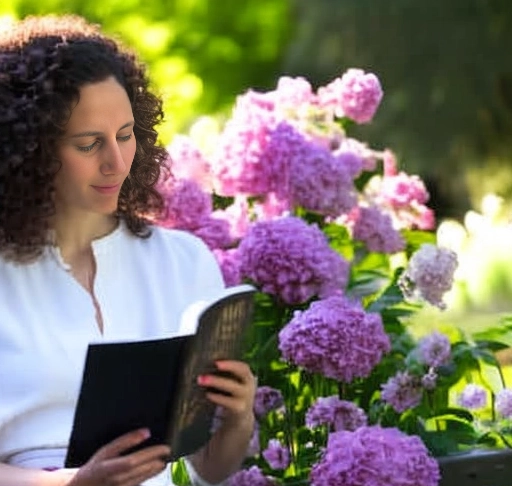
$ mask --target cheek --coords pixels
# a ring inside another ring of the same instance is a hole
[[[123,147],[123,157],[126,163],[131,167],[136,151],[136,141],[133,137],[133,139]]]

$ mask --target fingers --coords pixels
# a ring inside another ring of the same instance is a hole
[[[170,448],[166,445],[149,446],[132,453],[123,455],[129,449],[144,442],[149,436],[149,431],[141,429],[122,436],[103,447],[90,459],[86,465],[79,469],[69,486],[136,486],[160,472],[166,467],[167,459],[170,453]]]
[[[97,460],[101,460],[118,456],[124,452],[142,443],[150,437],[150,431],[147,429],[138,429],[138,430],[127,433],[123,435],[99,449],[92,459]]]
[[[239,361],[218,361],[216,364],[218,369],[224,372],[228,372],[230,376],[224,375],[220,376],[213,374],[203,375],[198,378],[198,384],[207,388],[207,397],[216,404],[224,407],[233,414],[240,415],[251,412],[253,403],[256,386],[256,380],[249,367],[246,363]]]

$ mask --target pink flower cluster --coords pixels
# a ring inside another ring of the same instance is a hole
[[[318,227],[307,224],[304,220],[294,217],[286,217],[278,219],[256,222],[250,229],[239,245],[240,268],[242,276],[257,284],[262,291],[279,297],[283,302],[290,304],[299,304],[305,302],[315,296],[326,296],[345,287],[348,276],[348,263],[330,247],[325,236]]]
[[[406,298],[420,298],[439,308],[444,309],[446,306],[443,301],[443,297],[446,292],[450,290],[453,284],[454,273],[457,267],[458,262],[456,253],[451,250],[438,247],[432,244],[423,244],[412,256],[409,261],[408,267],[400,277],[399,282],[400,287]]]
[[[383,428],[379,426],[365,426],[352,431],[342,431],[330,433],[327,446],[319,462],[313,465],[310,476],[311,486],[330,486],[334,485],[353,486],[437,486],[440,479],[440,473],[437,461],[430,456],[424,444],[419,437],[407,435],[396,428]]]
[[[355,379],[368,376],[382,358],[390,349],[390,340],[383,327],[381,316],[375,313],[367,313],[359,303],[353,302],[340,295],[336,295],[314,302],[304,311],[297,311],[292,319],[279,333],[279,349],[284,359],[314,373],[320,373],[327,377],[348,383]]]
[[[361,124],[370,122],[373,118],[383,96],[383,92],[378,78],[372,73],[365,73],[363,70],[351,68],[346,71],[341,78],[337,78],[326,86],[319,89],[318,94],[319,103],[323,106],[332,108],[337,117],[341,117],[345,116]]]
[[[307,427],[312,428],[323,425],[327,425],[330,429],[335,431],[344,430],[348,430],[352,431],[367,424],[367,418],[365,412],[352,402],[343,400],[336,396],[330,396],[328,397],[319,397],[306,412],[305,422]]]
[[[387,211],[393,219],[394,226],[398,229],[411,229],[430,230],[434,228],[435,220],[433,211],[426,206],[430,196],[422,180],[416,175],[409,175],[403,172],[396,173],[388,166],[385,170],[390,173],[383,176],[374,176],[365,189],[364,194],[369,201]],[[389,164],[390,150],[384,153],[384,162]]]

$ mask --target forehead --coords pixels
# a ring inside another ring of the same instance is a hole
[[[80,98],[77,104],[73,106],[71,115],[66,126],[66,132],[88,129],[99,131],[118,130],[120,126],[125,124],[133,119],[133,114],[131,104],[125,89],[112,77],[103,81],[84,85],[80,90]]]

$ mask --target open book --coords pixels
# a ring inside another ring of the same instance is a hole
[[[247,284],[224,289],[222,293],[208,302],[197,303],[184,312],[185,325],[193,334],[154,340],[92,344],[88,348],[81,387],[65,462],[65,467],[81,467],[99,448],[123,434],[145,426],[151,430],[151,437],[141,447],[165,443],[171,446],[170,461],[194,452],[206,443],[210,437],[216,406],[206,398],[204,389],[197,385],[197,375],[216,372],[214,361],[224,359],[239,359],[243,357],[246,332],[252,322],[255,289]]]

